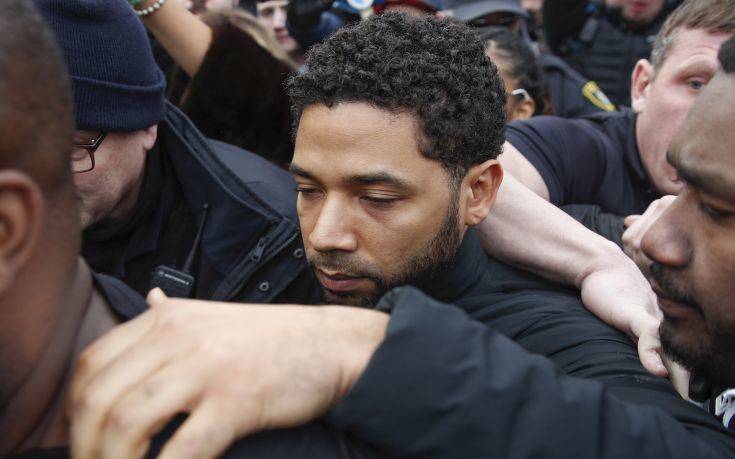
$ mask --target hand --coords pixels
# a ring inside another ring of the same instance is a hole
[[[299,425],[319,417],[336,404],[361,374],[374,351],[384,338],[389,316],[372,310],[342,307],[240,305],[168,298],[158,289],[147,296],[151,309],[137,318],[113,330],[86,349],[78,361],[68,401],[72,456],[78,459],[105,458],[140,458],[147,452],[150,438],[179,413],[186,412],[190,415],[161,451],[160,458],[216,457],[236,439],[261,430]]]
[[[667,195],[651,203],[643,215],[632,215],[625,218],[624,224],[627,228],[623,234],[622,238],[625,252],[636,264],[646,277],[649,277],[649,272],[652,261],[643,253],[640,247],[641,241],[646,232],[664,211],[669,207],[676,197],[672,195]]]
[[[641,362],[646,369],[653,374],[664,377],[669,374],[662,360],[662,353],[658,329],[662,315],[658,308],[656,296],[649,284],[631,260],[618,251],[619,257],[611,256],[606,265],[587,274],[578,282],[585,306],[594,314],[609,325],[624,332],[636,343]]]

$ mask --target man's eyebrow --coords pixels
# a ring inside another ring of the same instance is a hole
[[[698,73],[707,73],[713,75],[717,72],[718,69],[717,62],[701,58],[696,58],[696,59],[684,61],[677,67],[676,71],[677,73],[686,72],[687,74]]]
[[[676,171],[679,178],[688,184],[708,195],[724,197],[723,194],[726,191],[722,189],[722,185],[728,186],[725,182],[725,177],[720,175],[714,171],[709,172],[707,171],[689,167],[685,161],[680,161],[677,156],[669,151],[667,154],[667,160]]]
[[[289,171],[291,174],[299,176],[310,180],[317,181],[316,177],[312,174],[304,169],[292,163],[289,166]]]
[[[344,181],[348,184],[353,185],[371,185],[384,184],[409,190],[413,188],[408,182],[394,175],[384,171],[377,171],[379,172],[374,172],[355,175],[347,177]]]

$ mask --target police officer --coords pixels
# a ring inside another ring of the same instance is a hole
[[[546,0],[543,7],[544,27],[547,41],[550,48],[588,78],[597,82],[604,93],[617,105],[630,105],[630,75],[637,61],[649,58],[655,37],[667,16],[678,4],[678,0],[652,0],[644,2],[621,1],[622,5],[614,7],[608,5],[611,1],[599,0],[580,0],[574,1]]]
[[[52,27],[61,46],[73,84],[77,130],[73,163],[84,229],[83,256],[94,270],[117,277],[144,295],[154,284],[177,296],[208,299],[268,302],[308,298],[313,281],[305,263],[294,205],[294,185],[287,173],[257,156],[223,143],[207,140],[184,115],[164,100],[164,79],[152,57],[146,33],[130,5],[123,1],[95,2],[37,0],[37,5]]]
[[[735,2],[731,0],[701,0],[685,3],[668,17],[654,48],[653,61],[641,60],[633,73],[633,109],[595,115],[581,119],[571,120],[554,117],[536,117],[529,120],[510,124],[507,133],[507,144],[501,160],[509,171],[537,193],[557,205],[576,204],[598,204],[604,211],[623,216],[643,213],[653,201],[666,194],[677,194],[683,185],[666,159],[668,146],[703,87],[718,69],[717,52],[721,44],[735,32]]]

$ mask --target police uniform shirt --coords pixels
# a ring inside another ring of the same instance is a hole
[[[623,216],[643,213],[652,201],[660,197],[651,184],[642,164],[635,134],[636,114],[627,109],[619,112],[601,113],[574,120],[550,116],[542,116],[511,123],[507,130],[507,140],[537,169],[548,189],[550,201],[558,206],[570,204],[596,204],[605,212]]]

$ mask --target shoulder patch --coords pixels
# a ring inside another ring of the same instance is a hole
[[[616,107],[611,102],[605,94],[594,81],[588,81],[582,88],[582,92],[584,97],[597,107],[605,111],[610,112],[615,111]]]

